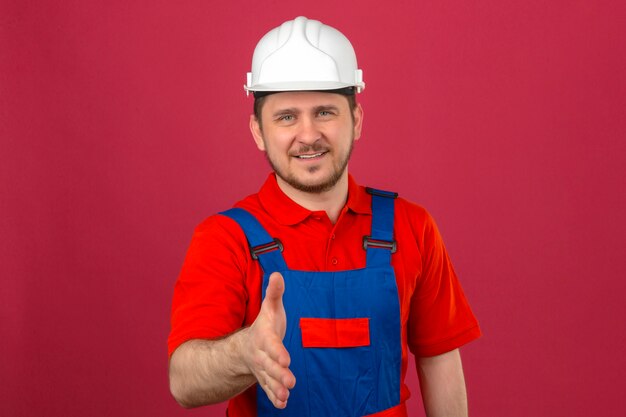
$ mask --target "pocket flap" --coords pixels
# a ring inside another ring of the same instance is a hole
[[[302,336],[303,347],[323,347],[334,348],[355,347],[370,346],[369,327],[369,318],[335,319],[313,318],[300,318],[300,325]]]

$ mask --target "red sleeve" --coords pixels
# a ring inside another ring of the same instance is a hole
[[[408,341],[411,351],[417,356],[432,356],[442,354],[457,348],[466,343],[479,337],[481,333],[477,320],[472,312],[459,281],[456,275],[434,220],[427,212],[421,235],[417,238],[421,241],[422,253],[422,271],[411,300],[408,328]]]
[[[174,292],[171,319],[171,330],[168,340],[168,352],[170,356],[178,346],[188,340],[197,338],[208,339],[222,337],[240,328],[244,320],[248,298],[246,282],[247,254],[247,244],[243,232],[235,222],[223,216],[217,215],[209,218],[196,228],[181,271],[174,288]]]

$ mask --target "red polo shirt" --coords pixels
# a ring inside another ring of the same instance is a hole
[[[404,383],[407,367],[407,348],[417,356],[432,356],[450,351],[480,336],[480,329],[464,295],[433,219],[423,208],[399,197],[395,202],[394,234],[398,250],[392,256],[392,265],[395,271],[401,309],[402,333],[402,402],[408,398],[410,392]],[[260,310],[262,271],[259,262],[252,260],[244,233],[235,221],[224,216],[214,215],[205,220],[196,229],[174,291],[171,332],[167,343],[170,356],[179,345],[190,339],[208,339],[221,337],[253,322]],[[371,218],[371,196],[350,177],[348,200],[336,223],[332,224],[325,212],[307,210],[288,198],[279,188],[276,179],[272,173],[258,193],[244,199],[235,205],[252,213],[273,237],[278,238],[284,245],[283,255],[289,269],[312,271],[335,271],[365,268],[366,252],[362,246],[362,236],[370,234]],[[228,412],[231,417],[256,415],[256,389],[250,389],[231,401]]]

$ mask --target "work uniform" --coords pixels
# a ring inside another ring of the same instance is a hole
[[[434,222],[424,209],[401,198],[395,199],[384,193],[370,194],[350,177],[348,200],[336,223],[332,224],[324,212],[312,212],[296,204],[279,190],[274,174],[270,176],[260,191],[236,204],[237,210],[210,217],[197,228],[175,290],[169,353],[188,339],[221,337],[252,323],[257,316],[270,269],[278,269],[285,277],[285,303],[288,321],[285,344],[290,352],[297,381],[286,410],[279,412],[288,415],[321,415],[356,416],[367,415],[402,416],[409,393],[404,381],[407,367],[407,348],[419,356],[437,355],[454,349],[478,337],[480,330],[463,294]],[[229,402],[229,416],[255,416],[274,411],[262,392],[253,387]],[[260,230],[266,234],[262,239],[277,240],[283,249],[253,255],[249,246],[259,246],[253,235]],[[387,208],[375,209],[377,202]],[[249,214],[253,221],[241,220]],[[275,260],[263,261],[268,256]],[[257,220],[258,226],[249,226]]]

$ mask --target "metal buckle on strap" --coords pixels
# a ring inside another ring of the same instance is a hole
[[[272,242],[265,244],[253,247],[250,249],[252,258],[255,260],[258,260],[258,256],[279,249],[282,253],[284,248],[282,244],[279,240],[275,238]]]
[[[367,250],[369,246],[370,247],[380,249],[389,249],[393,255],[397,250],[397,244],[396,240],[389,241],[385,240],[376,239],[372,239],[371,236],[363,236],[363,249]]]

